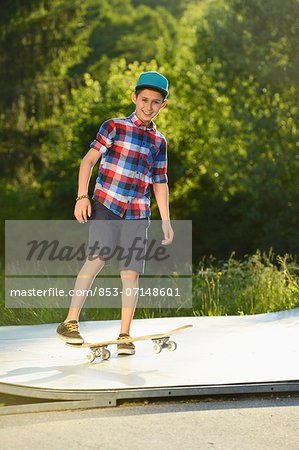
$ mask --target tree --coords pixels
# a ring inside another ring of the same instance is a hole
[[[134,2],[127,0],[89,0],[86,18],[92,25],[92,31],[89,41],[89,46],[91,50],[85,59],[78,65],[73,67],[70,72],[71,74],[82,73],[90,73],[92,77],[104,82],[108,80],[109,66],[121,58],[125,58],[128,63],[136,61],[143,62],[148,62],[158,57],[161,42],[171,42],[174,38],[176,34],[177,23],[175,19],[166,7],[147,5],[142,1]]]
[[[40,168],[39,140],[45,132],[39,124],[44,117],[48,117],[59,102],[59,94],[66,91],[71,83],[67,76],[67,71],[69,67],[80,61],[87,51],[86,43],[89,32],[84,25],[84,6],[86,2],[77,0],[70,2],[66,0],[42,1],[28,1],[22,2],[15,0],[5,12],[5,23],[3,27],[0,42],[0,74],[2,95],[0,99],[2,124],[0,129],[2,146],[1,157],[1,176],[10,178],[11,183],[31,181],[31,174]]]
[[[2,28],[0,40],[0,78],[1,96],[0,100],[1,114],[0,134],[1,138],[0,168],[1,184],[0,189],[2,218],[14,218],[17,210],[19,219],[28,217],[34,211],[36,218],[40,217],[38,211],[41,201],[36,190],[40,187],[35,179],[43,164],[40,142],[47,133],[44,120],[52,114],[59,105],[61,94],[69,91],[71,87],[80,84],[75,78],[71,80],[67,74],[69,67],[79,62],[88,51],[87,40],[90,31],[84,23],[84,15],[86,0],[12,0],[8,6],[2,9],[0,16]],[[3,232],[3,219],[0,225]]]
[[[281,251],[299,251],[298,236],[298,159],[296,155],[296,132],[295,119],[297,111],[295,68],[290,49],[295,49],[295,1],[280,2],[252,0],[245,2],[230,0],[191,5],[182,19],[178,33],[178,41],[173,43],[176,51],[165,47],[166,56],[171,57],[166,65],[173,88],[170,99],[167,129],[171,130],[169,147],[174,149],[172,171],[175,182],[173,189],[172,210],[181,218],[192,218],[196,223],[195,246],[202,255],[212,251],[216,256],[226,256],[234,248],[241,256],[258,248],[266,249],[272,246]]]

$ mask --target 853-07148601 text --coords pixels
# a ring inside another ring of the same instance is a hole
[[[166,296],[171,297],[176,296],[176,297],[180,296],[179,288],[173,288],[170,287],[166,288],[127,288],[123,291],[119,291],[118,288],[98,288],[98,296],[107,296],[114,295],[116,296],[124,293],[129,296],[129,295],[147,296],[151,297],[152,296],[156,297],[157,296],[164,297]]]

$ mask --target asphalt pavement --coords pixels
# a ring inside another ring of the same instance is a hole
[[[57,450],[70,448],[75,449],[140,450],[172,449],[227,449],[270,450],[299,449],[299,394],[282,395],[278,394],[266,397],[242,397],[208,398],[176,401],[127,403],[111,408],[98,408],[94,409],[0,416],[0,441],[2,450],[34,449]]]

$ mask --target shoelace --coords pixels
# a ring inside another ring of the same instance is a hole
[[[131,337],[128,336],[126,337],[119,337],[117,340],[121,341],[127,339]],[[126,343],[123,344],[125,345],[131,345],[134,343],[130,342],[126,342]]]
[[[78,331],[78,323],[72,323],[66,322],[65,325],[68,329],[68,330],[72,332],[74,331]]]

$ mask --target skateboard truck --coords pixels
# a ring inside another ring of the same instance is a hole
[[[172,351],[176,350],[177,346],[176,342],[172,341],[169,341],[170,336],[166,336],[168,337],[165,337],[157,339],[152,339],[153,343],[154,343],[153,350],[157,354],[161,352],[163,348],[167,348],[170,351]]]
[[[102,346],[92,346],[90,347],[91,353],[87,355],[87,360],[88,358],[89,362],[93,362],[97,357],[102,358],[102,360],[107,360],[111,357],[111,353],[108,349],[106,344]],[[163,337],[165,338],[153,339],[152,340],[154,344],[153,349],[153,350],[156,354],[160,353],[163,349],[167,348],[169,351],[173,351],[177,349],[177,344],[173,341],[169,341],[169,337]]]
[[[92,347],[91,345],[90,349],[92,353],[87,355],[87,360],[88,358],[89,362],[93,362],[97,356],[98,357],[99,357],[103,359],[103,360],[107,360],[110,358],[111,354],[112,353],[108,350],[107,345],[103,345],[105,346],[96,346]]]

